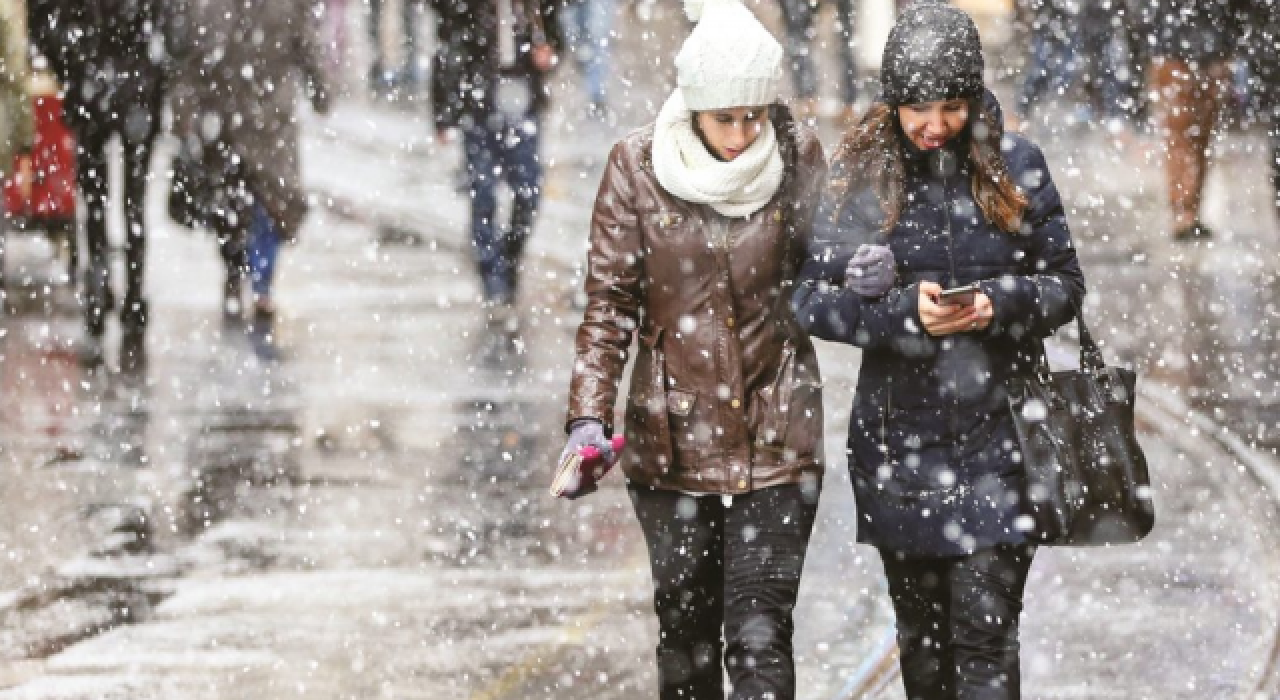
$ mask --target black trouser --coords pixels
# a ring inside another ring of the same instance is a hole
[[[108,222],[109,182],[108,148],[111,137],[118,134],[121,138],[124,163],[123,201],[126,230],[124,245],[126,256],[126,300],[121,317],[128,326],[140,327],[145,324],[146,313],[143,301],[146,232],[145,197],[153,145],[159,130],[163,95],[157,78],[154,84],[116,96],[112,107],[90,114],[75,116],[75,133],[78,140],[77,163],[77,180],[87,208],[85,228],[88,257],[84,294],[87,325],[91,334],[99,337],[104,333],[105,316],[114,299],[110,284]]]
[[[1035,548],[1028,546],[998,546],[963,557],[900,559],[887,552],[881,553],[896,614],[902,676],[909,700],[1000,700],[1020,698],[1019,645],[1018,631],[1024,590]]]
[[[1248,62],[1254,84],[1253,91],[1253,108],[1263,122],[1267,125],[1271,146],[1271,174],[1276,212],[1280,215],[1280,98],[1277,94],[1280,90],[1280,62],[1272,54],[1259,51],[1260,55],[1255,59]]]
[[[795,697],[795,673],[792,655],[793,613],[807,546],[817,510],[817,491],[794,485],[771,487],[735,496],[727,508],[719,495],[693,497],[683,493],[632,485],[628,489],[648,546],[655,589],[655,607],[661,625],[657,653],[661,700],[723,700],[722,663],[729,673],[733,700],[790,700]]]

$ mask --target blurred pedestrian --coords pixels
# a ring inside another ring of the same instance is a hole
[[[29,90],[29,53],[26,29],[27,24],[23,0],[0,0],[0,182],[15,175],[16,160],[20,155],[29,154],[34,143],[34,129],[32,105]],[[5,209],[4,197],[0,195],[0,316],[4,313],[8,293],[3,288],[5,253],[4,233],[9,227],[9,216]],[[23,183],[25,190],[30,191],[30,182]],[[22,174],[29,179],[31,173]]]
[[[821,5],[817,0],[780,0],[787,36],[786,49],[796,96],[795,106],[798,117],[805,120],[816,118],[820,113],[818,83],[814,63],[815,24]],[[857,64],[854,52],[856,7],[853,0],[834,0],[836,15],[836,44],[841,70],[837,83],[842,110],[841,120],[852,121],[857,97]]]
[[[1024,0],[1030,20],[1031,39],[1029,56],[1014,111],[1020,121],[1025,122],[1030,119],[1032,110],[1050,91],[1057,96],[1064,95],[1069,84],[1077,53],[1074,21],[1066,3],[1060,3],[1053,0]]]
[[[107,315],[115,306],[110,281],[109,243],[107,233],[109,186],[108,143],[118,135],[123,145],[126,273],[126,298],[121,310],[122,342],[121,366],[127,369],[141,362],[148,307],[143,295],[146,233],[145,198],[154,141],[158,133],[168,67],[161,49],[168,5],[160,0],[29,0],[28,19],[33,44],[48,61],[65,88],[64,116],[78,141],[77,176],[88,212],[85,218],[88,260],[82,293],[87,329],[80,357],[87,366],[99,366],[103,360],[102,340]]]
[[[1240,51],[1248,67],[1250,75],[1250,101],[1252,110],[1267,127],[1271,145],[1270,162],[1276,212],[1280,217],[1280,0],[1246,0],[1238,10]]]
[[[1031,23],[1031,51],[1015,110],[1019,122],[1030,120],[1032,109],[1050,94],[1056,98],[1069,98],[1068,91],[1078,84],[1085,90],[1079,99],[1087,100],[1075,110],[1074,123],[1092,125],[1100,116],[1109,127],[1118,128],[1126,119],[1126,91],[1119,78],[1123,65],[1117,61],[1116,35],[1111,22],[1120,0],[1024,0]]]
[[[1234,5],[1237,0],[1139,0],[1135,9],[1152,53],[1148,78],[1154,97],[1153,108],[1165,146],[1167,191],[1172,211],[1174,241],[1182,242],[1202,240],[1212,237],[1212,231],[1200,220],[1202,196],[1209,163],[1211,140],[1218,127],[1224,102],[1230,94],[1232,77],[1228,64],[1236,47]]]
[[[422,10],[422,0],[396,0],[400,10],[400,41],[399,52],[402,65],[397,69],[391,68],[386,53],[386,41],[382,33],[384,0],[366,0],[369,5],[369,35],[374,58],[370,68],[369,77],[370,87],[376,96],[388,96],[399,90],[415,93],[421,83],[421,73],[417,53],[418,18]]]
[[[297,113],[303,89],[317,113],[327,113],[330,93],[311,0],[182,0],[183,12],[171,39],[177,68],[172,96],[176,131],[186,155],[203,170],[213,191],[212,224],[217,234],[226,272],[223,294],[223,313],[228,320],[240,320],[245,312],[243,284],[246,275],[251,279],[254,327],[269,327],[276,311],[272,290],[279,244],[296,240],[309,205],[300,174]]]
[[[35,138],[34,121],[30,90],[29,46],[26,32],[27,22],[24,0],[0,0],[0,180],[15,175],[15,159],[32,151]],[[0,196],[0,220],[7,219],[4,198]],[[0,288],[0,299],[4,292]]]
[[[561,42],[559,16],[560,0],[494,0],[477,3],[470,0],[432,0],[439,19],[439,43],[433,67],[431,97],[437,131],[455,128],[461,130],[470,185],[472,246],[483,287],[483,294],[492,318],[500,324],[513,323],[522,253],[534,224],[543,182],[540,154],[542,118],[548,99],[546,75],[555,66]],[[504,180],[512,190],[514,201],[508,226],[497,223],[497,185]]]
[[[567,0],[562,10],[563,35],[566,49],[572,56],[582,71],[589,104],[588,110],[589,116],[599,119],[607,118],[609,111],[606,86],[609,75],[613,24],[616,11],[616,0]]]
[[[661,636],[656,655],[662,700],[722,700],[725,670],[735,698],[795,698],[792,614],[823,477],[821,388],[813,346],[791,317],[787,292],[804,251],[826,164],[815,134],[778,103],[783,48],[739,0],[687,2],[686,11],[697,24],[675,59],[678,83],[653,124],[630,134],[613,147],[597,194],[589,238],[586,315],[578,331],[567,421],[568,452],[592,444],[616,460],[606,437],[615,429],[614,404],[634,332],[641,339],[627,402],[627,452],[622,459],[629,494],[648,546]]]
[[[347,12],[348,0],[325,0],[324,11],[324,39],[330,60],[329,67],[330,75],[337,75],[347,62],[349,49],[347,37]]]
[[[817,338],[859,346],[863,352],[848,439],[849,467],[857,501],[858,540],[876,546],[883,561],[896,616],[901,670],[908,698],[920,700],[1020,698],[1019,625],[1024,590],[1035,549],[1022,524],[1018,442],[1004,387],[1006,379],[1034,371],[1042,340],[1071,319],[1086,290],[1059,194],[1040,148],[1020,135],[1003,133],[1001,108],[984,86],[982,49],[977,29],[968,15],[946,4],[917,0],[900,15],[888,38],[882,62],[883,97],[845,137],[832,160],[831,183],[818,214],[813,243],[794,297],[798,322]],[[870,242],[890,246],[897,280],[876,299],[846,285],[857,249]],[[942,290],[976,284],[969,301],[944,301]]]

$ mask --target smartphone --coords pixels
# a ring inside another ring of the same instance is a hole
[[[976,299],[976,295],[981,291],[980,287],[975,283],[973,284],[943,290],[939,296],[939,303],[945,305],[970,306],[974,304]]]

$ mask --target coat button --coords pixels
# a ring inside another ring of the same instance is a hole
[[[778,222],[782,221],[782,212],[780,208],[774,212],[774,220]]]
[[[735,324],[735,321],[733,317],[728,317],[726,320],[726,324],[728,328],[733,328]]]
[[[740,479],[737,483],[737,487],[741,489],[745,489],[747,487],[747,483],[745,479]]]
[[[735,398],[731,401],[731,406],[736,409],[740,407],[741,403],[739,399]]]

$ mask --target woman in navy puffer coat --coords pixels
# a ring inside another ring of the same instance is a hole
[[[1073,318],[1086,290],[1061,203],[1041,150],[1022,136],[1002,134],[1000,108],[983,86],[981,50],[976,29],[963,11],[941,4],[918,2],[906,9],[891,33],[882,68],[883,98],[845,138],[832,162],[831,181],[793,301],[798,319],[814,337],[856,345],[864,351],[847,442],[858,507],[859,539],[880,549],[897,614],[903,675],[910,698],[1011,698],[1019,695],[1017,627],[1024,585],[1034,551],[1022,513],[1020,456],[1004,388],[1006,378],[1033,370],[1043,339]],[[891,249],[896,281],[886,292],[865,298],[866,286],[845,278],[861,273],[853,253],[867,243]],[[973,283],[981,287],[972,304],[950,306],[938,297],[941,290]]]

